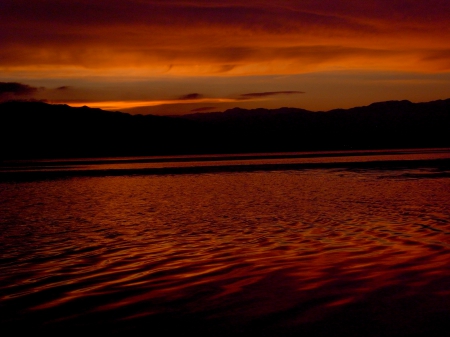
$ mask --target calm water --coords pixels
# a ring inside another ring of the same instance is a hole
[[[263,169],[179,174],[141,174],[108,176],[77,176],[36,179],[3,179],[0,186],[0,328],[11,335],[21,330],[61,334],[97,332],[107,335],[173,335],[230,336],[256,334],[263,336],[367,336],[448,335],[438,330],[450,327],[450,154],[448,150],[376,154],[368,153],[361,157],[318,157],[314,160],[330,162],[351,162],[342,167],[267,169],[286,160],[311,161],[311,157],[279,158],[254,158]],[[109,165],[108,169],[121,169],[115,164],[137,168],[154,164],[147,158],[145,162],[136,159],[88,164],[75,161],[69,165],[75,170],[100,170],[99,165]],[[404,165],[362,168],[352,162],[386,160],[405,161]],[[3,172],[18,170],[33,171],[36,163],[16,164],[6,167]],[[198,159],[192,160],[167,161],[169,166],[186,167],[198,165]],[[239,165],[239,158],[222,158],[211,165]],[[50,170],[66,170],[68,163],[57,163]],[[433,162],[432,158],[448,158],[442,162]]]

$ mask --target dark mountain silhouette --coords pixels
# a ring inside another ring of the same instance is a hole
[[[107,111],[85,107],[75,108],[65,105],[53,105],[40,102],[8,102],[0,104],[1,152],[1,158],[52,158],[75,157],[120,156],[131,156],[147,154],[183,153],[190,150],[177,136],[182,134],[186,136],[195,131],[198,123],[186,120],[173,119],[168,117],[150,115],[146,116]]]
[[[389,148],[434,147],[450,147],[450,99],[423,103],[412,103],[408,101],[394,101],[375,103],[368,106],[319,112],[293,108],[247,110],[236,108],[220,113],[198,113],[174,117],[131,115],[126,113],[105,111],[86,107],[75,108],[64,105],[53,105],[40,102],[5,102],[0,104],[1,159],[124,156],[207,153],[231,153],[320,150],[376,149]]]
[[[450,145],[449,131],[450,127],[450,99],[421,103],[413,103],[409,101],[393,101],[374,103],[368,106],[345,109],[338,109],[325,112],[314,112],[306,110],[293,108],[283,108],[271,110],[265,109],[246,110],[237,108],[220,113],[199,113],[182,116],[182,118],[203,123],[208,126],[217,128],[216,136],[226,137],[231,144],[236,141],[235,147],[241,145],[241,149],[248,151],[285,151],[318,150],[365,149],[427,147],[441,147]],[[233,137],[225,136],[232,133]]]

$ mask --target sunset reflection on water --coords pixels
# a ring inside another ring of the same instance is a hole
[[[2,225],[0,272],[0,321],[4,327],[19,330],[25,327],[51,332],[74,331],[97,328],[108,334],[157,329],[168,334],[180,329],[206,335],[222,335],[258,333],[268,336],[310,334],[319,335],[376,336],[436,333],[436,328],[449,327],[450,311],[450,183],[449,177],[433,176],[431,169],[371,170],[327,169],[146,176],[99,177],[2,183],[0,196]]]

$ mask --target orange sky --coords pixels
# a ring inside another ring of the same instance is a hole
[[[57,102],[147,113],[182,113],[207,110],[217,111],[236,106],[248,108],[290,106],[318,110],[368,104],[375,101],[398,99],[423,101],[450,97],[450,2],[445,0],[418,1],[406,0],[376,0],[354,1],[310,0],[248,1],[187,0],[183,1],[111,0],[107,1],[73,0],[1,0],[0,8],[0,82],[17,82],[37,89],[27,93],[0,93],[0,98],[30,97]]]

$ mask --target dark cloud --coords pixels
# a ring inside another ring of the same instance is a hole
[[[70,89],[70,86],[61,86],[55,89],[58,90],[62,91]]]
[[[18,102],[34,102],[49,103],[50,101],[46,99],[40,99],[30,98],[28,99],[1,99],[0,101],[5,102],[3,101]]]
[[[199,108],[198,108],[190,110],[192,112],[196,112],[211,111],[214,109],[218,108],[216,107],[201,107]]]
[[[28,85],[15,82],[0,82],[0,95],[5,95],[20,96],[29,95],[34,93],[39,89]]]
[[[285,95],[298,94],[302,94],[305,92],[299,91],[276,91],[274,92],[264,92],[252,93],[242,94],[241,93],[240,98],[245,99],[261,97],[264,97],[278,95]]]
[[[193,100],[198,99],[203,97],[204,96],[198,93],[191,93],[186,95],[185,95],[178,98],[180,100]]]

